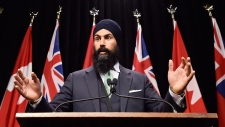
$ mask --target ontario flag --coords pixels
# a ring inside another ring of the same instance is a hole
[[[213,27],[214,33],[214,49],[215,67],[215,72],[216,82],[216,86],[217,92],[216,90],[217,96],[217,100],[218,118],[218,123],[219,127],[225,127],[225,52],[223,40],[218,26],[215,18],[212,18]]]
[[[93,33],[95,26],[95,19],[93,22],[91,33],[89,39],[88,47],[86,53],[85,60],[83,66],[83,68],[87,68],[91,66],[92,66],[92,59],[94,51],[93,52],[94,42],[93,37]]]
[[[203,101],[201,93],[196,79],[195,74],[192,79],[187,86],[186,91],[186,98],[187,108],[185,112],[190,113],[207,113],[207,111],[205,107],[204,101]],[[188,53],[187,52],[179,29],[176,21],[174,21],[174,29],[173,44],[172,59],[174,64],[174,68],[176,68],[180,65],[181,61],[181,57],[187,58],[188,57]]]
[[[1,104],[0,119],[0,126],[3,127],[19,127],[19,125],[15,117],[16,113],[19,112],[24,112],[26,108],[28,102],[25,98],[20,95],[18,91],[14,88],[14,75],[17,74],[18,69],[20,69],[24,75],[30,77],[31,79],[32,65],[32,26],[31,24],[28,28],[22,43],[14,68],[11,76],[5,93]]]
[[[62,86],[63,86],[64,82],[63,70],[61,57],[59,45],[59,23],[57,19],[56,24],[50,46],[47,56],[43,73],[41,80],[41,87],[43,94],[43,95],[48,102],[50,102],[56,94],[57,93],[58,93]]]
[[[136,44],[134,56],[133,62],[133,66],[132,69],[136,71],[146,75],[151,83],[152,83],[154,88],[160,96],[160,91],[159,91],[155,76],[154,72],[153,71],[153,67],[151,62],[150,57],[148,54],[145,43],[142,33],[142,28],[140,24],[141,23],[138,23],[136,39]]]

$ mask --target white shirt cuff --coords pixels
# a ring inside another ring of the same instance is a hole
[[[185,91],[184,93],[180,95],[173,93],[171,89],[169,87],[169,91],[170,95],[174,98],[173,99],[176,103],[178,105],[183,108],[184,106],[184,105],[183,101],[185,96]]]
[[[33,103],[29,101],[29,104],[34,108],[36,108],[38,104],[39,104],[42,99],[42,94],[39,99],[34,102],[36,103]]]

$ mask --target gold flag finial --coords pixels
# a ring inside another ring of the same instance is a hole
[[[141,23],[139,21],[139,17],[141,17],[141,13],[139,13],[137,9],[134,11],[133,12],[133,16],[136,17],[137,21],[137,23]]]
[[[214,8],[213,9],[213,5],[208,5],[208,4],[202,7],[206,8],[204,9],[208,11],[210,17],[214,17],[212,15],[212,12],[211,12]]]
[[[35,17],[37,16],[38,12],[31,12],[30,14],[31,18],[30,25],[32,25]]]
[[[0,7],[0,14],[2,14],[4,9],[5,8]]]
[[[59,6],[59,10],[57,12],[57,20],[61,19],[60,18],[60,13],[62,12],[62,8],[63,7]]]
[[[93,22],[95,25],[95,16],[98,15],[99,10],[96,10],[94,6],[91,11],[90,9],[90,15],[94,16],[93,17]]]
[[[174,16],[175,11],[176,13],[177,7],[174,8],[171,4],[169,8],[167,8],[167,9],[169,13],[170,13],[173,20],[175,19]]]

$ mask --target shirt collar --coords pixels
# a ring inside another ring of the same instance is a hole
[[[114,66],[115,71],[119,73],[120,72],[119,63],[118,61]]]

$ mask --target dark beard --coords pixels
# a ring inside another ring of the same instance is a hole
[[[109,49],[108,49],[104,47],[100,47],[97,51],[94,49],[93,63],[95,70],[99,73],[105,74],[107,72],[111,69],[113,68],[113,67],[119,59],[119,49],[117,45],[111,52]],[[106,52],[106,54],[98,54],[101,52]]]

